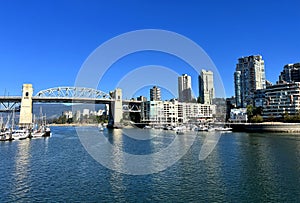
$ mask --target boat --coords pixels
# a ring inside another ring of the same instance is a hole
[[[12,134],[9,130],[5,130],[7,131],[0,132],[0,141],[9,141],[13,140]]]
[[[184,133],[184,130],[181,128],[177,128],[176,133],[176,134],[181,135],[185,134]]]
[[[28,138],[30,134],[29,130],[25,129],[19,129],[17,130],[13,130],[12,133],[12,138],[15,140],[21,140],[26,139]]]
[[[12,122],[11,129],[11,135],[14,140],[20,140],[27,139],[30,135],[30,134],[29,130],[25,128],[21,129],[14,129],[15,121],[15,111],[13,110]]]
[[[35,138],[40,137],[44,137],[45,136],[45,132],[44,132],[37,130],[38,131],[33,131],[31,134],[32,137]]]
[[[49,126],[47,124],[46,114],[44,115],[43,116],[42,109],[40,106],[40,120],[39,127],[36,131],[32,133],[32,137],[50,137],[51,135],[51,130]]]
[[[216,130],[214,131],[223,131],[228,132],[232,131],[232,128],[228,127],[219,127],[214,129]]]
[[[154,125],[154,129],[163,129],[164,127],[165,126],[159,125]]]
[[[44,137],[50,137],[51,135],[51,130],[49,126],[45,126],[45,132]]]
[[[208,128],[204,126],[201,126],[196,129],[199,131],[207,131],[208,129]]]
[[[151,129],[151,126],[147,125],[146,126],[145,125],[143,129]]]
[[[35,138],[40,137],[44,137],[45,135],[45,126],[38,126],[40,127],[35,127],[37,128],[33,130],[31,134],[31,137]]]
[[[102,124],[99,124],[98,127],[99,131],[104,131],[104,128]]]

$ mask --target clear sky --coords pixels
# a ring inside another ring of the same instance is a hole
[[[22,83],[32,83],[36,93],[40,90],[58,86],[73,86],[77,74],[82,64],[92,51],[107,40],[126,32],[142,29],[160,29],[172,31],[188,37],[202,47],[212,59],[218,69],[223,81],[227,96],[234,95],[233,76],[236,62],[239,57],[256,54],[261,54],[265,60],[266,78],[272,82],[276,82],[279,74],[285,64],[300,62],[299,48],[300,44],[300,17],[299,12],[300,2],[296,0],[276,1],[267,0],[239,1],[223,0],[167,1],[156,0],[148,1],[139,0],[133,1],[67,0],[45,0],[41,1],[19,0],[0,0],[0,68],[1,72],[0,85],[0,95],[9,92],[10,95],[20,95]],[[169,61],[170,58],[151,53],[143,56],[136,54],[136,60],[129,58],[119,62],[124,67],[157,64],[158,61]],[[120,79],[120,73],[116,67],[114,73],[110,77],[111,81]],[[108,83],[99,88],[106,91],[115,88]],[[197,78],[193,76],[193,89],[197,92]],[[177,80],[173,83],[177,88]],[[162,62],[161,66],[169,63]],[[185,65],[181,61],[178,65]]]

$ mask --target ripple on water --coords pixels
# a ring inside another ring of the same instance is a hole
[[[291,136],[251,134],[243,133],[229,133],[222,135],[217,145],[207,159],[199,161],[199,152],[205,138],[208,134],[202,133],[198,134],[194,144],[183,158],[167,169],[159,173],[139,176],[125,175],[105,168],[90,157],[81,144],[74,128],[62,127],[52,127],[53,136],[47,139],[35,139],[16,142],[10,142],[0,143],[0,157],[2,157],[0,167],[0,202],[73,202],[77,201],[92,202],[148,202],[152,201],[159,202],[221,202],[228,201],[239,202],[247,200],[255,202],[266,201],[296,201],[300,199],[300,138]],[[136,141],[126,136],[122,136],[119,131],[115,136],[111,131],[104,131],[105,136],[121,150],[138,154],[145,154],[158,151],[169,145],[174,137],[170,132],[156,133],[149,142],[145,141]],[[122,161],[120,154],[116,154],[115,161]],[[186,134],[183,141],[190,139]]]

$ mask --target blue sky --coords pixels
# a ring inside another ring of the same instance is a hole
[[[223,81],[227,96],[234,95],[233,75],[238,57],[256,54],[261,54],[265,60],[266,78],[272,82],[276,81],[280,72],[285,64],[300,62],[299,48],[300,44],[299,34],[300,30],[299,1],[229,1],[214,0],[200,1],[158,1],[100,1],[52,0],[36,1],[0,0],[0,68],[1,72],[0,85],[0,96],[7,92],[11,95],[20,95],[22,83],[32,83],[36,93],[40,90],[58,86],[73,86],[77,74],[86,58],[99,46],[106,41],[116,36],[129,31],[144,29],[162,29],[178,33],[187,37],[203,48],[213,61],[218,69]],[[174,66],[184,66],[184,62],[178,62],[162,55],[147,53],[134,56],[119,62],[125,70],[138,66],[154,64]],[[109,77],[110,81],[119,80],[124,71],[118,71],[117,65]],[[115,87],[107,81],[100,89],[107,91]],[[197,94],[197,78],[193,76],[193,89]],[[139,93],[148,95],[148,90],[141,90]],[[177,80],[173,83],[177,88]]]

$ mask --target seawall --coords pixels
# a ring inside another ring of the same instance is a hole
[[[300,133],[300,123],[287,123],[273,122],[269,122],[267,123],[234,123],[230,124],[230,128],[231,127],[233,131],[240,132],[271,132],[290,133]]]

